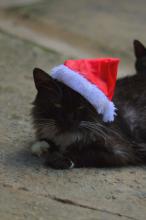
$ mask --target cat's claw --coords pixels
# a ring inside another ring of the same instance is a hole
[[[50,147],[50,145],[45,141],[39,141],[35,143],[31,146],[31,150],[32,154],[39,157],[44,154],[47,153]]]
[[[71,164],[69,168],[72,169],[76,166],[75,165],[71,160],[70,162]]]
[[[45,164],[50,167],[56,169],[71,169],[75,166],[73,162],[68,158],[63,155],[59,152],[54,152],[50,154],[49,154]]]

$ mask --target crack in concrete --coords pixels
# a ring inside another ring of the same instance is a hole
[[[116,216],[120,217],[124,217],[131,220],[139,220],[135,218],[130,216],[125,215],[115,212],[110,211],[105,209],[99,208],[94,208],[94,207],[82,204],[76,202],[68,199],[64,199],[54,196],[53,195],[52,199],[58,202],[63,203],[69,205],[71,205],[79,207],[88,209],[101,212]]]
[[[115,216],[119,216],[117,217],[123,218],[123,217],[128,219],[131,220],[139,220],[133,217],[121,214],[122,213],[114,212],[110,211],[103,208],[99,208],[90,206],[88,205],[82,204],[72,200],[68,199],[61,198],[54,195],[48,194],[37,193],[36,195],[51,199],[51,200],[61,203],[68,205],[72,205],[73,206],[82,208],[91,210],[96,211],[103,213],[109,214]],[[28,193],[26,192],[30,193],[34,193],[27,188],[28,187],[21,186],[17,187],[13,187],[13,185],[5,183],[3,183],[2,186],[8,188],[12,188],[10,189],[22,191]]]
[[[45,48],[50,49],[67,56],[71,56],[80,58],[81,57],[89,57],[95,55],[95,52],[93,53],[90,48],[90,52],[89,53],[89,48],[83,48],[75,45],[75,43],[67,43],[63,37],[58,38],[57,35],[58,31],[57,29],[57,33],[52,34],[50,33],[51,27],[47,27],[46,29],[50,30],[49,31],[49,35],[45,30],[45,27],[40,30],[38,30],[38,25],[37,25],[32,21],[30,19],[28,23],[24,21],[19,18],[12,16],[7,17],[7,12],[4,13],[4,11],[0,11],[3,15],[0,15],[0,26],[1,30],[14,35],[14,36],[18,37],[23,40],[27,40]],[[72,34],[67,33],[69,34],[68,38],[71,39]],[[43,24],[40,24],[40,27],[43,27]],[[61,35],[61,30],[59,31],[60,35]],[[86,40],[88,42],[89,42],[89,38],[88,41]]]

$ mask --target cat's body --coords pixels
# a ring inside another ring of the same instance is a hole
[[[104,123],[101,117],[91,105],[80,95],[63,84],[53,79],[49,75],[38,69],[34,69],[34,79],[38,93],[34,102],[34,105],[32,113],[34,121],[34,125],[36,132],[36,136],[39,143],[37,146],[39,150],[39,153],[45,151],[46,160],[49,166],[60,169],[75,167],[90,167],[111,166],[134,165],[144,163],[146,162],[146,82],[146,75],[138,73],[133,76],[118,80],[113,100],[118,110],[115,121],[111,123]],[[35,153],[36,146],[35,144],[32,149]]]

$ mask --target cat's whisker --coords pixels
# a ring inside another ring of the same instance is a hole
[[[97,127],[98,126],[93,124],[95,123],[91,123],[87,121],[82,121],[80,125],[82,127],[89,130],[94,133],[98,133],[99,136],[100,134],[105,141],[106,141],[107,137],[107,135],[104,131]]]
[[[55,121],[43,120],[37,120],[33,122],[39,123],[52,125],[56,125]]]
[[[95,127],[96,128],[100,127],[101,128],[106,128],[104,126],[98,123],[86,121],[82,121],[81,123],[81,127],[83,125],[87,126],[86,125]]]
[[[106,130],[106,135],[108,135],[108,133],[112,133],[119,137],[121,137],[121,136],[118,131],[114,129],[114,130],[109,127],[107,128],[99,122],[97,121],[93,122],[90,122],[90,124],[94,124],[92,125],[102,128]]]
[[[46,123],[51,125],[55,125],[55,123],[51,123],[46,121],[37,121],[37,123]]]
[[[50,130],[52,130],[56,129],[56,126],[50,126],[46,124],[42,125],[44,124],[39,124],[37,125],[43,128],[44,127]]]
[[[44,125],[48,126],[49,127],[56,127],[56,124],[50,124],[45,122],[43,123],[39,122],[38,124],[43,126]]]
[[[55,123],[55,120],[51,119],[38,119],[34,121],[37,121],[35,122],[40,121],[46,121],[50,123]]]
[[[53,133],[51,132],[56,132],[58,130],[56,125],[52,125],[45,123],[38,123],[37,125],[40,129],[44,131],[44,129],[47,130],[47,131]]]
[[[86,126],[87,125],[87,126],[90,126],[92,128],[99,131],[99,132],[105,133],[105,131],[102,130],[102,129],[107,129],[105,128],[106,127],[98,123],[94,123],[94,122],[89,122],[88,121],[83,123]],[[107,135],[107,132],[106,132],[106,135]],[[101,128],[103,128],[101,129]]]
[[[51,124],[55,124],[55,120],[53,123],[53,121],[43,120],[36,120],[33,122],[42,122],[42,123],[46,122]]]

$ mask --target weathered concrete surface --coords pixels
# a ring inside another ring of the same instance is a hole
[[[0,7],[2,8],[17,7],[21,7],[19,6],[23,7],[22,6],[34,3],[39,2],[39,0],[0,0]]]
[[[3,14],[1,11],[0,22],[0,27],[1,27],[8,31],[16,34],[22,37],[28,38],[39,43],[47,46],[68,55],[79,57],[104,56],[118,56],[121,58],[120,71],[121,75],[134,72],[132,54],[133,54],[132,45],[133,39],[137,38],[146,43],[145,37],[146,33],[145,25],[146,15],[145,11],[146,5],[146,0],[134,0],[136,1],[126,0],[119,1],[113,0],[104,0],[100,1],[94,0],[80,0],[76,1],[68,0],[55,0],[51,1],[45,0],[40,0],[38,3],[21,6],[19,4],[15,7],[9,7]],[[26,2],[25,0],[21,0],[22,2]]]
[[[32,69],[36,66],[41,67],[46,70],[58,63],[63,62],[64,57],[52,51],[48,51],[28,42],[20,40],[4,33],[0,32],[0,125],[0,219],[5,220],[25,219],[30,220],[62,220],[66,219],[73,220],[115,220],[119,219],[124,220],[145,220],[146,212],[146,172],[145,167],[113,169],[76,169],[65,171],[57,171],[43,167],[42,162],[38,159],[33,157],[30,153],[29,148],[34,139],[33,132],[31,125],[29,113],[32,101],[36,92],[34,86],[32,79]]]

